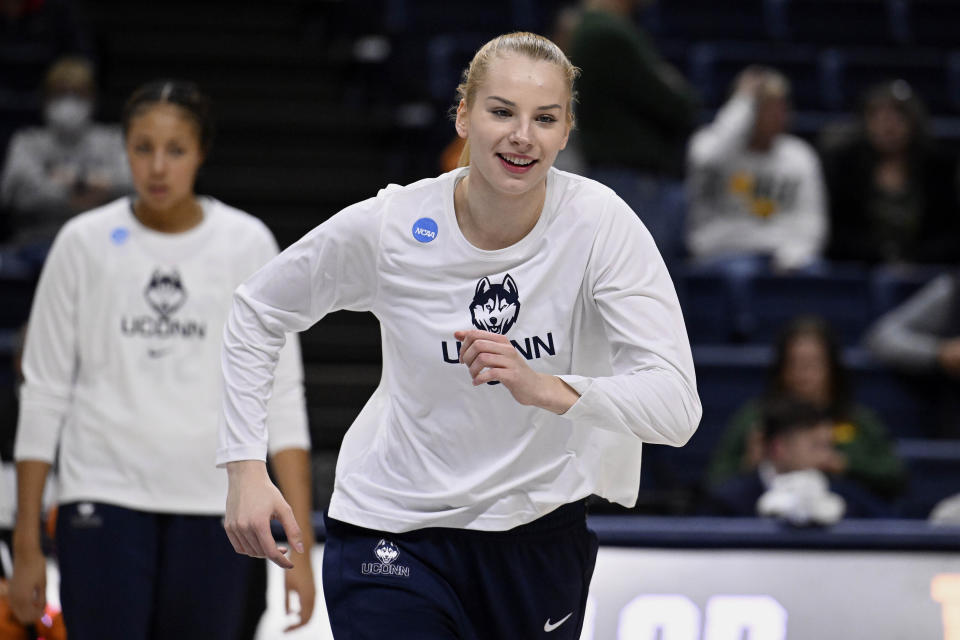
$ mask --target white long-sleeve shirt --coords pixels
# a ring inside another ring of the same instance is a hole
[[[227,485],[225,472],[214,465],[221,394],[220,356],[223,328],[236,286],[278,253],[272,235],[259,220],[212,199],[203,198],[204,220],[188,232],[170,234],[153,231],[138,222],[126,197],[70,220],[57,237],[41,275],[30,318],[23,361],[24,376],[15,453],[16,460],[54,461],[59,444],[59,501],[93,500],[153,512],[223,514]],[[281,356],[270,404],[271,450],[309,447],[298,342],[292,339]]]
[[[815,152],[804,140],[788,134],[781,134],[774,139],[771,149],[765,152],[753,151],[747,148],[755,117],[755,103],[751,97],[737,95],[721,108],[713,122],[694,134],[688,150],[690,205],[687,224],[687,244],[693,256],[706,258],[732,254],[755,253],[771,255],[779,268],[802,268],[820,255],[826,242],[827,226],[826,200],[821,165]]]
[[[552,168],[548,175],[545,205],[536,226],[520,241],[502,250],[486,251],[472,246],[459,231],[453,205],[455,184],[466,168],[403,187],[389,187],[377,196],[341,211],[281,254],[238,289],[224,339],[225,405],[218,462],[265,457],[264,403],[274,360],[286,332],[301,331],[336,309],[369,310],[381,320],[383,371],[379,386],[346,434],[340,451],[329,515],[356,525],[395,532],[433,526],[502,531],[529,522],[563,504],[595,493],[628,506],[634,504],[639,484],[641,442],[681,445],[693,434],[701,414],[689,344],[674,288],[650,235],[627,205],[605,186]],[[557,375],[582,395],[563,416],[517,403],[503,385],[473,386],[467,367],[459,363],[455,331],[475,327],[502,331],[536,371]]]

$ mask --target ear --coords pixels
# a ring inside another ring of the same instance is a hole
[[[469,114],[469,110],[465,101],[461,99],[457,107],[455,125],[458,136],[464,139],[468,138]]]
[[[512,295],[515,296],[519,293],[515,282],[509,274],[506,274],[503,281],[502,285],[505,290]]]
[[[490,281],[488,277],[483,277],[478,283],[475,292],[475,296],[480,296],[490,290],[491,286]]]

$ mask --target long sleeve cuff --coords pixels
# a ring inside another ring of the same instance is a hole
[[[243,460],[255,460],[266,461],[267,455],[267,447],[265,443],[259,444],[241,444],[218,448],[216,456],[216,463],[217,467],[222,467],[231,462]]]

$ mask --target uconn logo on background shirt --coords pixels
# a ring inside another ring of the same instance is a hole
[[[188,294],[177,269],[167,272],[155,269],[143,293],[147,302],[157,315],[125,316],[121,317],[121,331],[125,336],[160,337],[205,338],[207,330],[206,322],[195,320],[183,320],[173,317],[186,301]]]
[[[487,277],[483,277],[476,285],[474,296],[469,305],[471,323],[478,329],[505,336],[518,320],[521,306],[518,287],[511,274],[505,274],[501,283],[495,284]],[[548,331],[544,338],[538,335],[510,340],[510,342],[525,359],[530,360],[557,355],[552,333]],[[444,363],[458,364],[462,343],[456,340],[454,348],[447,341],[443,341],[441,346]]]
[[[399,550],[396,544],[381,538],[374,550],[374,554],[379,561],[378,563],[370,562],[361,564],[361,573],[365,575],[390,575],[410,578],[410,567],[394,564],[400,554]]]

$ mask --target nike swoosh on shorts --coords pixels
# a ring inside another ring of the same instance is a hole
[[[566,616],[559,620],[555,623],[551,623],[550,619],[548,618],[544,625],[544,631],[549,633],[555,630],[565,622],[571,617],[573,612],[569,612]]]

